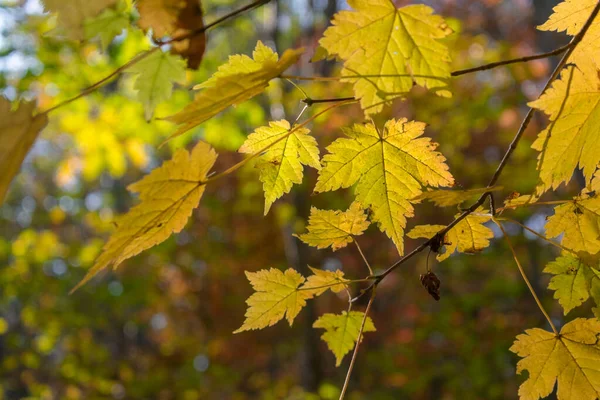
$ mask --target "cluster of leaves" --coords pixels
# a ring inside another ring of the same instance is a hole
[[[118,225],[90,270],[76,288],[93,278],[96,274],[162,242],[183,229],[209,183],[238,169],[247,162],[254,161],[265,193],[265,215],[274,202],[302,182],[304,165],[318,170],[315,194],[354,186],[355,202],[345,211],[312,209],[306,232],[297,237],[311,246],[336,250],[354,242],[362,255],[356,239],[373,223],[391,239],[400,255],[405,255],[404,237],[428,239],[427,244],[442,262],[456,252],[473,253],[487,248],[494,233],[485,224],[493,221],[501,226],[492,203],[488,213],[482,206],[483,200],[499,187],[467,190],[439,190],[454,186],[455,180],[437,144],[424,136],[426,124],[404,118],[388,120],[381,128],[372,121],[342,129],[344,135],[326,148],[328,153],[320,159],[319,145],[307,126],[316,116],[297,124],[285,120],[273,121],[250,134],[238,151],[249,156],[223,173],[209,175],[218,156],[208,143],[198,142],[191,151],[180,149],[171,158],[128,189],[139,194],[139,203],[117,221]],[[546,239],[560,237],[564,253],[544,270],[553,276],[549,286],[567,313],[591,297],[600,303],[600,184],[598,138],[600,115],[600,62],[598,58],[600,25],[597,0],[565,0],[541,29],[563,31],[575,37],[560,75],[531,107],[548,114],[550,122],[533,145],[538,154],[539,184],[534,195],[511,198],[505,204],[504,210],[535,204],[544,193],[570,180],[575,169],[581,169],[587,186],[578,196],[557,206],[546,224]],[[339,100],[333,108],[358,100],[367,118],[379,113],[395,99],[404,97],[417,84],[443,97],[451,96],[446,84],[450,76],[450,50],[443,39],[453,33],[446,23],[427,6],[415,5],[398,8],[389,0],[350,0],[351,10],[338,12],[323,35],[313,61],[336,58],[343,63],[338,80],[352,85],[355,100]],[[147,119],[151,119],[156,106],[171,97],[173,84],[184,79],[186,66],[197,69],[204,53],[205,39],[202,12],[197,3],[190,0],[176,4],[158,0],[140,0],[134,5],[115,0],[71,4],[47,0],[44,7],[57,15],[57,33],[80,41],[98,36],[106,44],[139,12],[138,26],[160,44],[132,59],[122,70],[138,75],[135,85]],[[291,325],[307,301],[328,292],[348,294],[349,309],[338,314],[323,314],[312,326],[326,330],[322,337],[340,365],[343,357],[361,342],[363,333],[376,330],[366,312],[353,311],[351,285],[369,281],[375,287],[386,275],[374,275],[366,258],[369,275],[361,279],[347,279],[342,272],[311,269],[313,274],[305,278],[294,270],[268,269],[245,273],[255,292],[248,298],[246,320],[236,332],[268,327],[285,318]],[[530,371],[519,392],[522,399],[536,399],[550,395],[557,381],[559,399],[594,399],[600,397],[600,324],[596,318],[573,320],[557,332],[550,320],[554,333],[535,328],[518,337],[511,350],[523,358],[516,369]],[[305,49],[286,50],[281,56],[259,41],[252,56],[234,55],[207,80],[193,88],[198,92],[193,102],[166,119],[178,125],[170,139],[188,132],[226,109],[257,96],[301,59]],[[0,180],[0,200],[34,140],[47,123],[47,112],[35,113],[34,103],[24,103],[12,110],[8,100],[0,99],[0,140],[8,144],[0,149],[0,168],[6,172]],[[453,225],[419,225],[406,234],[407,219],[414,216],[414,204],[428,199],[440,207],[458,206],[478,195],[481,201],[456,216]]]

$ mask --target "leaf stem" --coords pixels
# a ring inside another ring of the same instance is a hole
[[[518,259],[516,252],[511,242],[507,233],[504,229],[502,225],[496,218],[492,218],[493,222],[500,228],[509,247],[522,277],[528,287],[538,306],[541,311],[550,325],[554,333],[558,336],[558,331],[552,321],[548,314],[541,303],[534,289],[526,275],[524,270]]]
[[[371,296],[368,303],[365,311],[355,346],[350,364],[348,369],[343,387],[340,395],[339,400],[343,400],[348,387],[351,374],[356,360],[364,329],[366,322],[367,317],[376,294],[376,287],[372,291]]]
[[[353,242],[354,242],[363,260],[369,271],[371,277],[373,275],[373,271],[369,263],[357,241],[356,238],[353,238]]]
[[[530,228],[518,221],[513,219],[503,217],[501,218],[497,218],[498,221],[504,221],[518,225],[522,228],[526,230],[534,235],[550,244],[559,248],[562,250],[569,252],[577,256],[576,252],[563,246],[559,243],[555,242],[551,240],[545,236]]]
[[[88,95],[103,86],[103,85],[122,72],[160,49],[160,46],[187,39],[196,35],[201,34],[211,28],[216,26],[221,23],[242,13],[264,5],[272,0],[258,0],[231,12],[204,26],[198,29],[181,36],[172,38],[164,42],[157,42],[158,46],[150,49],[137,55],[105,77],[88,87],[82,90],[78,95],[59,103],[52,107],[40,113],[47,114],[59,108],[67,105],[80,98]]]

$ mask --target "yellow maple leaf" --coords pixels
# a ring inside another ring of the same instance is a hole
[[[436,258],[440,261],[445,260],[456,251],[463,253],[473,253],[478,252],[488,247],[490,243],[489,239],[493,238],[493,232],[483,224],[491,220],[491,215],[487,214],[482,214],[483,210],[480,208],[476,212],[469,215],[447,232],[444,241],[445,251],[438,254]],[[407,235],[411,239],[422,238],[429,239],[446,227],[443,225],[420,225],[412,229]]]
[[[312,206],[307,228],[308,232],[304,234],[294,235],[307,244],[320,249],[330,247],[335,251],[354,241],[353,236],[361,235],[370,225],[366,214],[359,203],[354,202],[347,211],[331,210],[319,210]]]
[[[266,215],[274,201],[290,191],[293,185],[302,183],[303,175],[303,165],[308,165],[317,169],[321,168],[319,157],[319,149],[315,138],[309,135],[310,131],[305,128],[299,128],[290,134],[291,126],[287,120],[269,122],[269,126],[257,128],[247,139],[239,149],[240,153],[253,154],[263,151],[267,146],[271,146],[259,157],[257,165],[265,194],[265,209],[264,214]]]
[[[481,188],[465,190],[433,190],[425,192],[413,199],[414,202],[419,202],[423,200],[427,200],[432,202],[439,207],[447,207],[461,204],[467,200],[480,196],[484,193],[502,190],[502,187],[493,187],[491,188]]]
[[[504,204],[504,208],[516,208],[527,205],[536,203],[539,199],[539,196],[533,194],[523,195],[517,192],[514,192],[505,199]]]
[[[597,305],[600,306],[600,271],[596,262],[594,266],[571,254],[566,252],[554,261],[547,264],[543,272],[554,275],[549,283],[548,288],[555,291],[554,298],[558,300],[564,310],[565,315],[574,308],[579,306],[591,296],[593,297]],[[596,313],[600,312],[600,308],[593,309]]]
[[[538,328],[526,330],[525,334],[518,335],[510,350],[523,358],[517,365],[517,374],[521,373],[526,369],[529,373],[529,378],[519,387],[519,396],[521,400],[536,400],[550,395],[558,382],[557,396],[559,400],[596,400],[600,395],[600,321],[596,319],[588,319],[578,318],[566,324],[561,330],[559,335]]]
[[[348,312],[344,311],[340,314],[334,314],[328,313],[321,316],[313,325],[314,328],[322,328],[327,331],[320,337],[326,342],[328,347],[334,354],[336,358],[336,366],[339,366],[344,356],[353,349],[358,337],[364,316],[363,312],[352,311]],[[370,332],[377,331],[370,317],[367,317],[363,332]]]
[[[60,33],[64,32],[67,37],[74,40],[84,40],[86,36],[85,31],[85,21],[98,15],[104,10],[117,4],[117,0],[96,0],[92,1],[80,0],[75,1],[55,0],[43,0],[44,5],[46,10],[58,14],[58,24],[57,29]]]
[[[422,193],[422,186],[452,186],[454,181],[443,156],[435,150],[438,144],[423,136],[425,123],[401,119],[388,121],[381,132],[371,123],[351,127],[343,130],[347,138],[339,138],[327,148],[330,153],[323,157],[323,165],[314,192],[331,191],[357,184],[355,191],[357,201],[373,210],[373,219],[395,244],[399,252],[403,254],[403,236],[407,217],[413,216],[413,207],[410,200]]]
[[[34,115],[35,106],[35,102],[23,102],[15,109],[11,111],[11,103],[3,97],[0,97],[0,172],[0,204],[2,203],[12,179],[18,172],[25,157],[41,130],[47,125],[48,119],[46,114],[42,114]]]
[[[597,4],[597,0],[565,0],[553,8],[554,12],[544,24],[538,27],[539,30],[546,31],[554,31],[561,32],[565,31],[569,35],[574,36],[578,34],[590,16],[594,8]],[[600,16],[597,16],[592,24],[568,60],[576,65],[587,74],[596,74],[596,70],[600,68]]]
[[[309,266],[313,274],[307,278],[306,283],[302,286],[300,290],[304,291],[312,297],[320,295],[329,289],[334,293],[338,293],[346,288],[348,280],[344,278],[344,274],[342,270],[330,271],[316,269]]]
[[[280,59],[276,53],[259,41],[253,53],[254,59],[244,55],[233,55],[229,57],[228,63],[220,66],[210,79],[194,88],[201,89],[194,101],[178,113],[167,118],[180,126],[169,139],[180,135],[207,120],[230,106],[243,102],[263,92],[269,86],[269,81],[275,78],[292,65],[298,61],[304,49],[286,50]]]
[[[306,303],[306,299],[313,297],[310,292],[299,290],[300,285],[305,282],[305,278],[293,269],[289,269],[284,272],[274,268],[268,270],[261,270],[255,273],[246,272],[247,277],[256,292],[247,299],[248,309],[245,315],[246,319],[241,327],[233,333],[237,333],[248,330],[260,329],[273,325],[285,317],[291,326],[295,318]]]
[[[355,96],[361,100],[361,105],[367,115],[380,112],[384,104],[407,93],[415,83],[437,91],[441,95],[448,96],[449,92],[445,90],[450,73],[450,56],[447,46],[439,41],[452,33],[442,17],[433,14],[433,9],[424,5],[411,5],[397,9],[392,0],[349,0],[348,4],[356,11],[341,11],[334,16],[333,25],[327,29],[319,42],[329,57],[336,55],[345,61],[342,73],[344,81],[354,83]]]
[[[556,206],[554,210],[554,214],[548,218],[545,228],[546,234],[549,238],[554,238],[564,233],[561,244],[571,250],[577,252],[582,251],[593,255],[600,251],[600,194],[593,197],[580,196],[582,197],[576,197],[572,201]]]
[[[578,68],[570,67],[563,71],[559,80],[537,100],[530,103],[530,106],[541,110],[550,116],[550,125],[541,133],[531,147],[541,152],[538,158],[538,169],[540,173],[541,184],[538,190],[538,194],[550,188],[555,189],[562,183],[570,180],[575,169],[581,168],[586,179],[586,183],[589,183],[600,161],[600,131],[597,127],[600,123],[600,79],[597,75],[585,76]]]
[[[171,159],[139,181],[129,186],[130,191],[139,193],[141,203],[135,206],[117,221],[117,228],[105,245],[101,254],[81,282],[72,291],[83,285],[99,272],[111,265],[115,268],[125,260],[164,241],[174,233],[180,232],[185,226],[194,209],[198,206],[205,189],[205,181],[207,174],[214,164],[217,157],[216,153],[207,143],[199,142],[191,152],[180,148]]]

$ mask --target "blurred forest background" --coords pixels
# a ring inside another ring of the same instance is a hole
[[[251,131],[272,119],[295,118],[302,106],[302,94],[286,81],[274,81],[265,95],[232,108],[158,150],[157,146],[174,130],[166,121],[145,122],[143,106],[136,101],[132,75],[125,73],[99,91],[53,113],[48,127],[33,147],[0,210],[0,399],[337,399],[350,357],[336,370],[333,356],[311,326],[318,314],[345,309],[346,298],[331,293],[308,305],[291,329],[284,322],[262,331],[231,334],[241,325],[251,288],[243,272],[272,267],[293,267],[306,274],[307,266],[344,270],[347,276],[359,276],[364,267],[354,247],[338,251],[310,249],[291,235],[303,231],[311,203],[319,208],[345,209],[353,199],[350,190],[310,197],[317,173],[309,168],[304,183],[275,203],[272,212],[263,218],[263,194],[256,172],[251,166],[210,186],[186,230],[123,264],[116,272],[106,272],[69,297],[68,292],[84,276],[112,228],[113,219],[136,202],[124,188],[169,158],[172,150],[205,139],[221,153],[215,169],[222,170],[243,157],[235,152]],[[425,270],[426,252],[381,283],[371,314],[378,332],[367,336],[361,348],[347,399],[508,399],[517,397],[516,356],[508,351],[515,335],[530,327],[547,327],[526,287],[497,228],[493,245],[480,255],[456,255],[441,264],[429,259],[442,282],[442,300],[436,303],[420,285],[419,274]],[[444,99],[418,89],[377,118],[378,123],[395,116],[428,122],[427,134],[440,143],[454,176],[465,189],[485,186],[526,111],[526,103],[537,97],[555,61],[551,58],[472,74],[451,80],[453,99]],[[110,43],[72,43],[44,34],[55,26],[37,0],[0,0],[0,94],[12,100],[38,97],[41,109],[49,108],[94,83],[152,44],[139,29],[125,31]],[[157,108],[156,117],[173,114],[191,100],[190,86],[203,81],[233,53],[249,54],[259,39],[277,50],[306,46],[305,58],[290,72],[299,75],[323,75],[337,67],[332,63],[308,63],[320,36],[335,12],[348,7],[343,0],[282,0],[273,2],[209,31],[206,54],[198,72],[188,72],[187,83],[178,85],[172,99]],[[535,27],[547,19],[557,1],[543,0],[423,0],[445,18],[457,33],[449,37],[454,69],[551,50],[567,42],[567,36],[536,32]],[[508,225],[521,260],[557,325],[563,325],[562,311],[546,287],[548,277],[540,272],[558,251],[515,225]],[[537,114],[498,184],[528,194],[536,186],[536,153],[529,147],[544,123],[544,117]],[[364,119],[358,104],[317,119],[311,128],[322,144],[328,144],[341,134],[339,128]],[[359,240],[373,266],[381,271],[399,258],[393,243],[373,226]],[[307,82],[302,85],[312,98],[352,96],[349,85]],[[448,223],[454,214],[421,204],[408,225]],[[510,216],[539,231],[552,208],[538,207],[511,212]],[[235,0],[202,0],[207,22],[240,6]],[[575,181],[557,194],[564,198],[579,191]],[[407,239],[407,252],[420,242]],[[582,307],[574,316],[590,311]]]

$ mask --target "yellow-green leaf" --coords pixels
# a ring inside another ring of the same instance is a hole
[[[194,101],[178,113],[167,119],[181,126],[170,138],[178,136],[207,120],[232,105],[236,105],[261,93],[268,87],[270,80],[275,78],[296,62],[297,62],[304,49],[286,50],[280,59],[276,53],[259,41],[253,53],[254,59],[244,55],[234,55],[229,57],[228,63],[220,66],[210,79],[194,88],[201,89]]]
[[[305,305],[307,299],[313,297],[309,291],[298,290],[300,286],[306,279],[293,269],[289,269],[284,272],[274,268],[269,270],[261,270],[255,273],[246,272],[247,277],[256,292],[247,299],[248,310],[245,314],[246,318],[242,326],[233,333],[237,333],[248,330],[260,329],[273,325],[285,317],[291,326],[296,316]]]
[[[589,183],[600,161],[600,99],[600,78],[595,74],[586,76],[578,69],[574,67],[568,67],[562,73],[560,79],[555,81],[550,89],[545,92],[538,100],[530,103],[532,107],[542,110],[549,115],[550,123],[546,129],[540,133],[532,147],[540,152],[537,167],[540,173],[541,186],[538,191],[542,192],[551,188],[556,189],[561,183],[570,181],[575,169],[581,168],[586,179],[586,183]]]
[[[558,300],[564,310],[565,315],[574,308],[584,303],[591,295],[598,306],[600,306],[600,271],[597,266],[594,267],[590,266],[582,260],[569,253],[565,253],[554,261],[548,264],[543,272],[554,275],[549,283],[548,288],[555,291],[554,298]]]
[[[366,214],[359,203],[354,202],[347,211],[331,210],[320,210],[312,207],[307,228],[308,232],[296,236],[308,245],[321,249],[331,246],[334,251],[346,246],[353,241],[353,236],[361,235],[370,225]]]
[[[544,31],[556,31],[560,32],[565,31],[568,35],[575,36],[580,32],[583,26],[590,16],[594,7],[597,5],[597,0],[565,0],[557,5],[553,10],[554,12],[550,17],[547,22],[537,28]],[[576,65],[586,73],[595,74],[596,70],[600,68],[600,16],[597,16],[592,24],[568,60]]]
[[[48,119],[46,114],[42,114],[34,115],[35,107],[35,102],[24,102],[18,105],[16,109],[11,109],[11,103],[3,97],[0,97],[0,204],[2,203],[12,179],[17,174],[24,159],[39,133],[47,124]]]
[[[138,193],[141,201],[117,221],[117,228],[104,247],[103,251],[85,277],[73,290],[81,286],[102,270],[111,265],[115,268],[125,260],[164,241],[174,233],[180,232],[185,226],[194,209],[198,206],[205,189],[205,181],[207,174],[214,164],[217,157],[216,153],[207,143],[199,142],[191,152],[180,148],[171,159],[142,179],[128,187],[130,191]]]
[[[57,33],[64,34],[71,39],[76,40],[81,40],[85,39],[85,23],[88,19],[92,19],[98,15],[104,10],[117,4],[118,0],[93,0],[95,1],[83,0],[68,1],[62,0],[43,0],[44,5],[46,10],[58,14]]]
[[[493,238],[493,232],[483,224],[491,220],[491,215],[487,214],[482,214],[483,209],[478,209],[476,212],[471,214],[462,220],[446,233],[444,240],[445,251],[441,252],[435,257],[440,261],[445,260],[456,251],[463,253],[473,253],[478,252],[488,247],[490,243],[489,239]],[[424,238],[429,239],[446,227],[443,225],[421,225],[414,228],[406,235],[410,238]]]
[[[436,206],[443,207],[447,207],[461,204],[467,200],[478,197],[487,192],[501,191],[502,187],[493,187],[491,188],[481,188],[466,190],[433,190],[425,192],[413,199],[415,203],[425,200],[433,202]]]
[[[600,194],[593,197],[577,197],[572,201],[557,206],[554,210],[554,214],[548,218],[545,228],[546,234],[549,238],[553,238],[563,234],[562,245],[567,248],[576,252],[585,252],[593,255],[600,251]]]
[[[422,137],[425,127],[424,123],[402,119],[388,121],[381,132],[371,123],[355,126],[343,130],[347,138],[339,138],[326,149],[331,153],[323,157],[323,165],[314,192],[331,191],[357,184],[355,191],[357,201],[373,210],[373,219],[395,244],[401,255],[404,251],[403,236],[407,217],[413,216],[413,207],[410,200],[421,194],[423,186],[452,186],[454,181],[443,156],[435,150],[438,146],[428,138]]]
[[[550,395],[558,382],[557,396],[559,400],[596,400],[600,395],[600,321],[596,319],[588,319],[578,318],[565,325],[558,336],[551,332],[537,328],[526,330],[525,334],[518,335],[510,350],[523,358],[517,365],[517,373],[521,374],[526,369],[530,377],[519,387],[519,396],[521,400],[536,400]]]
[[[321,168],[319,157],[319,149],[315,138],[309,135],[310,131],[305,128],[298,128],[290,134],[291,126],[287,120],[271,121],[268,126],[258,128],[249,136],[238,151],[242,153],[251,154],[262,152],[257,164],[265,195],[265,209],[264,214],[266,215],[274,201],[290,191],[293,185],[302,183],[303,175],[303,165],[307,165],[317,169]],[[264,149],[270,146],[266,151]]]
[[[186,72],[185,62],[180,57],[158,50],[153,53],[132,66],[129,70],[137,75],[134,87],[138,92],[138,99],[144,104],[146,120],[150,120],[156,106],[171,97],[174,82],[181,82],[185,80]]]
[[[414,83],[432,89],[436,89],[440,95],[448,96],[449,92],[445,90],[450,73],[450,57],[448,49],[440,40],[452,33],[442,17],[433,14],[433,9],[424,5],[413,5],[397,8],[391,0],[349,0],[348,3],[355,11],[340,11],[333,18],[333,25],[326,30],[319,42],[330,56],[336,55],[345,61],[342,73],[345,81],[354,83],[355,96],[361,100],[361,105],[366,114],[378,113],[386,103],[407,93],[412,87]],[[326,56],[321,51],[321,57]]]
[[[84,31],[86,40],[92,39],[99,35],[102,48],[106,49],[113,39],[116,36],[120,35],[129,26],[130,16],[128,12],[122,7],[118,9],[107,8],[101,14],[96,17],[88,19],[84,22]]]
[[[327,344],[328,348],[332,351],[336,358],[336,366],[339,366],[344,356],[353,349],[358,337],[364,316],[363,312],[353,311],[349,312],[344,311],[340,314],[334,314],[328,313],[321,316],[313,325],[314,328],[322,328],[327,331],[321,337]],[[371,332],[376,331],[375,327],[371,318],[367,316],[363,332]]]
[[[344,278],[344,274],[342,270],[330,271],[321,270],[309,267],[314,274],[307,278],[306,283],[302,286],[301,290],[304,291],[312,297],[320,295],[329,289],[334,293],[338,293],[346,288],[348,280]]]

